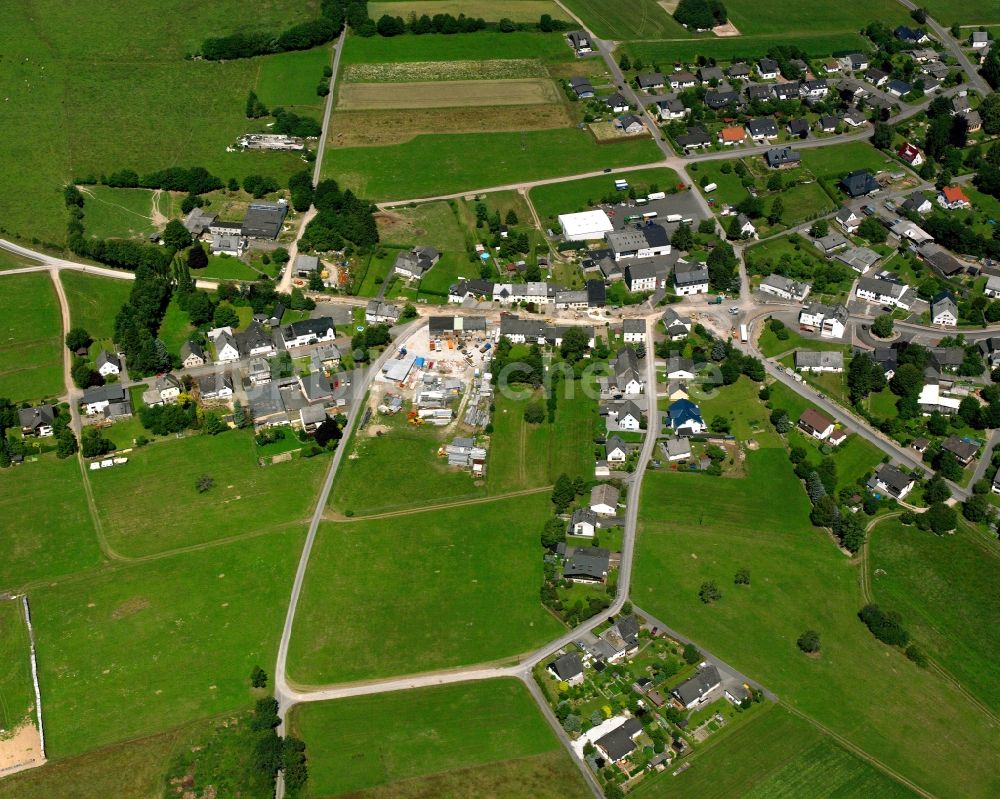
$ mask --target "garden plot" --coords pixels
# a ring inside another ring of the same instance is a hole
[[[426,61],[395,63],[376,63],[354,64],[347,67],[344,74],[344,83],[405,83],[414,82],[476,80],[503,80],[547,77],[547,71],[539,59],[493,59],[489,60]]]
[[[402,84],[364,83],[345,84],[340,91],[338,108],[350,110],[367,110],[409,108],[435,108],[481,106],[541,105],[559,102],[558,90],[552,81],[545,79],[520,79],[491,81],[478,80],[437,82],[414,82]]]

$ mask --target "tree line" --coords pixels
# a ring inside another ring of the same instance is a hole
[[[379,235],[374,216],[376,208],[370,202],[356,197],[350,189],[341,190],[335,180],[329,179],[318,183],[312,193],[312,203],[319,213],[309,222],[298,245],[304,250],[342,250],[348,242],[365,252],[379,242]],[[306,193],[305,177],[292,176],[299,194],[299,202],[304,204]]]
[[[554,18],[548,14],[541,15],[537,23],[518,23],[508,18],[502,18],[496,22],[488,22],[480,17],[470,17],[460,14],[456,17],[451,14],[445,13],[418,16],[412,12],[406,21],[400,16],[385,14],[374,24],[375,32],[384,37],[392,37],[408,33],[414,35],[471,33],[487,30],[494,30],[506,33],[517,31],[535,31],[548,32],[565,30],[573,27],[571,23]]]

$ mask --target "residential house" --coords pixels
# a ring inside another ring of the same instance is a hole
[[[889,281],[881,278],[862,277],[857,281],[856,296],[867,301],[909,310],[912,302],[907,293],[909,287],[903,283]]]
[[[637,135],[645,131],[645,127],[641,119],[633,115],[627,115],[615,119],[614,126],[618,129],[625,135]]]
[[[419,279],[440,260],[440,252],[432,247],[415,247],[408,252],[402,252],[398,254],[394,263],[393,272],[409,279]]]
[[[588,307],[595,308],[604,307],[606,304],[607,288],[603,280],[591,279],[593,280],[587,280],[586,285],[587,301]]]
[[[771,98],[772,88],[772,84],[749,84],[745,90],[747,96],[750,101],[766,102]],[[775,87],[776,91],[779,88]]]
[[[493,281],[480,279],[461,280],[449,287],[449,303],[460,304],[467,299],[490,301],[494,296],[495,285]]]
[[[787,128],[790,135],[799,137],[801,139],[808,138],[809,124],[806,119],[798,118],[789,121]]]
[[[932,299],[930,305],[931,320],[934,325],[948,326],[953,327],[957,326],[958,318],[958,311],[957,306],[950,294],[946,292],[942,292]]]
[[[711,145],[711,138],[706,130],[701,127],[690,127],[685,134],[676,135],[675,140],[679,147],[685,150],[698,149],[702,149]]]
[[[725,146],[731,146],[741,144],[745,141],[746,135],[744,128],[737,126],[729,126],[721,129],[718,141]]]
[[[234,392],[232,380],[228,373],[216,371],[205,376],[197,378],[196,382],[199,388],[199,393],[202,400],[227,400],[232,398]]]
[[[921,44],[929,41],[926,31],[921,28],[911,28],[907,26],[901,25],[894,30],[894,36],[899,40],[906,44]]]
[[[777,79],[779,72],[779,65],[775,60],[768,58],[762,58],[757,63],[756,67],[758,73],[763,80],[773,80]]]
[[[604,483],[593,487],[591,491],[590,498],[589,509],[597,515],[607,517],[616,515],[618,506],[620,499],[620,490],[613,485]]]
[[[212,234],[210,249],[213,255],[226,255],[234,257],[238,257],[242,255],[246,248],[247,244],[246,240],[239,235],[225,234]]]
[[[985,31],[973,31],[970,35],[969,44],[974,49],[980,50],[989,47],[989,34]]]
[[[891,79],[886,85],[886,89],[887,93],[895,97],[901,97],[911,92],[912,86],[904,81],[896,79]]]
[[[741,96],[738,92],[730,90],[726,91],[712,90],[708,90],[705,94],[703,101],[708,108],[715,111],[719,111],[728,106],[739,107],[743,105]],[[702,128],[694,128],[688,132],[690,133],[694,130],[702,132]],[[677,142],[680,143],[679,137]]]
[[[692,88],[698,83],[698,78],[689,72],[685,71],[671,73],[667,80],[672,90]]]
[[[844,306],[831,306],[814,302],[804,306],[799,315],[799,324],[803,327],[819,333],[823,338],[842,338],[844,334],[849,317],[847,310]]]
[[[786,146],[786,147],[775,148],[768,150],[765,156],[766,162],[770,168],[775,169],[797,168],[801,163],[801,157],[799,153]]]
[[[517,315],[505,314],[501,316],[499,335],[514,344],[544,344],[548,326],[542,321],[527,319],[520,319]]]
[[[830,115],[823,115],[818,118],[816,123],[819,130],[825,133],[835,133],[839,124],[839,121],[837,117]]]
[[[979,449],[978,444],[973,442],[961,439],[953,435],[944,439],[941,444],[941,449],[952,454],[961,466],[966,467],[975,459]]]
[[[686,108],[681,100],[676,97],[669,97],[665,99],[657,101],[656,105],[660,119],[667,121],[681,119],[685,118],[690,113],[690,109]]]
[[[633,400],[626,400],[621,402],[615,402],[604,409],[608,418],[609,428],[613,422],[613,429],[635,432],[642,428],[642,410]]]
[[[219,330],[213,340],[213,344],[216,352],[215,359],[218,362],[231,362],[240,360],[240,354],[236,340],[228,328]]]
[[[610,551],[604,548],[589,546],[585,547],[566,547],[567,556],[563,568],[563,578],[579,583],[602,583],[606,581],[610,567]]]
[[[848,173],[841,181],[841,187],[850,197],[855,198],[872,194],[878,191],[880,187],[878,183],[868,170],[864,169],[860,169]]]
[[[247,329],[236,334],[235,338],[241,357],[246,358],[251,356],[270,355],[276,353],[273,335],[265,331],[258,321],[253,321]]]
[[[631,292],[652,291],[662,288],[666,285],[666,280],[669,270],[667,263],[661,259],[644,259],[640,261],[629,262],[624,271],[625,282]]]
[[[856,233],[862,220],[860,216],[850,207],[845,205],[839,209],[834,218],[837,223],[848,235],[852,235]]]
[[[677,381],[686,382],[694,379],[696,375],[695,367],[693,359],[675,356],[671,356],[666,363],[666,375],[668,382]]]
[[[571,88],[579,99],[592,99],[596,94],[594,87],[587,78],[579,77],[574,77],[569,80]]]
[[[824,78],[806,80],[802,83],[799,90],[801,95],[805,98],[812,99],[820,99],[826,96],[829,91],[829,86],[828,81]]]
[[[43,404],[39,406],[19,409],[18,414],[21,431],[23,436],[48,437],[54,435],[54,423],[57,413],[56,408],[50,404]]]
[[[706,66],[700,68],[698,71],[699,78],[703,84],[708,84],[714,81],[720,82],[724,80],[725,74],[721,68],[713,66]]]
[[[691,328],[691,323],[689,318],[681,316],[677,311],[669,306],[664,312],[660,319],[664,326],[667,336],[670,340],[677,341],[686,338]]]
[[[689,400],[679,400],[672,403],[668,408],[668,416],[671,428],[679,435],[698,435],[706,428],[699,407]]]
[[[119,384],[107,384],[102,386],[97,386],[86,389],[80,401],[86,415],[91,416],[99,414],[104,414],[106,418],[110,418],[108,411],[115,407],[122,408],[124,412],[117,413],[118,417],[131,415],[128,396],[124,388]]]
[[[979,349],[983,356],[987,361],[991,369],[1000,364],[1000,337],[993,336],[988,338],[980,340],[978,344]]]
[[[826,235],[813,240],[813,245],[822,253],[828,256],[836,251],[849,245],[851,243],[842,235],[834,230]]]
[[[957,346],[950,347],[929,347],[927,350],[929,357],[929,364],[932,369],[936,369],[938,373],[951,373],[953,374],[958,372],[965,358],[965,351],[963,347]]]
[[[566,34],[569,43],[578,55],[586,54],[592,52],[592,45],[588,34],[580,30],[575,31],[571,31]]]
[[[626,462],[630,449],[628,445],[618,436],[612,435],[607,438],[605,445],[606,453],[606,459],[609,464],[622,464]]]
[[[938,196],[937,201],[941,207],[950,210],[958,210],[971,208],[971,202],[965,194],[960,186],[955,185],[953,186],[944,186]]]
[[[196,239],[201,237],[210,226],[217,218],[217,214],[205,212],[203,209],[196,207],[189,212],[185,219],[183,224],[190,234]]]
[[[175,375],[168,373],[156,379],[151,386],[142,393],[143,402],[147,405],[152,406],[171,404],[177,401],[182,391],[182,385]]]
[[[642,226],[631,227],[607,233],[605,237],[616,261],[628,258],[649,258],[671,254],[671,247],[669,237],[664,227],[655,223],[649,223]]]
[[[906,200],[902,204],[902,208],[909,212],[925,215],[931,211],[933,207],[931,202],[921,191],[916,191],[907,196]]]
[[[845,70],[854,72],[868,69],[869,65],[868,57],[862,53],[853,53],[839,59]]]
[[[911,246],[920,247],[925,244],[933,241],[933,237],[924,230],[914,223],[907,219],[899,219],[890,226],[889,231],[901,240],[906,239],[913,243]]]
[[[630,105],[627,99],[622,95],[616,92],[604,100],[605,105],[611,113],[622,113],[626,112],[630,109]]]
[[[335,331],[332,317],[320,317],[313,319],[308,319],[295,322],[280,328],[282,340],[287,350],[310,344],[331,341],[335,338]]]
[[[834,259],[843,263],[861,274],[865,274],[881,259],[881,255],[867,247],[852,247],[837,253],[834,257]]]
[[[750,74],[750,68],[746,63],[738,62],[730,65],[730,67],[725,71],[728,77],[742,80],[748,78]]]
[[[328,418],[326,410],[322,405],[307,405],[299,409],[298,414],[298,419],[300,427],[307,433],[314,433]]]
[[[636,83],[639,89],[646,91],[653,89],[663,88],[665,84],[664,74],[656,72],[657,73],[647,73],[641,74],[636,77]]]
[[[842,352],[836,351],[810,351],[797,349],[794,356],[795,369],[799,371],[819,373],[827,372],[834,373],[842,373],[844,369],[844,357]]]
[[[965,271],[965,267],[952,253],[930,240],[929,235],[927,240],[923,241],[918,248],[918,252],[922,259],[928,263],[931,267],[943,277],[947,278],[956,276]]]
[[[868,124],[868,119],[860,111],[854,110],[848,110],[843,116],[844,123],[850,127],[855,128],[862,127]]]
[[[799,100],[803,85],[796,81],[790,81],[788,82],[771,85],[765,84],[765,88],[767,88],[777,101],[782,101]]]
[[[888,73],[873,67],[869,67],[864,73],[864,79],[869,83],[876,87],[880,87],[888,81],[889,77]]]
[[[581,684],[584,679],[584,671],[582,662],[578,653],[574,652],[570,652],[562,655],[550,663],[547,667],[559,681],[564,682],[571,686],[575,686]]]
[[[394,304],[375,299],[372,299],[366,307],[365,319],[368,324],[379,324],[383,323],[391,325],[395,325],[398,321],[401,313],[399,308]]]
[[[623,339],[625,343],[643,343],[646,339],[646,324],[644,319],[625,319],[622,326],[623,332]]]
[[[284,219],[288,211],[288,203],[284,200],[270,202],[259,200],[252,200],[247,209],[241,228],[241,234],[244,238],[251,239],[274,240],[280,233]]]
[[[122,365],[120,360],[116,354],[110,353],[103,349],[99,354],[96,360],[97,371],[105,378],[114,375],[119,375],[122,370]]]
[[[251,358],[248,364],[248,375],[252,385],[261,385],[271,382],[271,369],[267,360],[263,358]]]
[[[616,728],[595,741],[594,745],[609,762],[617,763],[628,757],[637,747],[634,739],[643,731],[642,722],[635,718],[629,718]]]
[[[715,698],[714,693],[721,685],[721,679],[717,666],[705,663],[700,666],[698,671],[694,676],[678,685],[671,693],[678,705],[682,708],[690,710],[701,706]]]
[[[690,458],[692,452],[689,438],[686,437],[668,438],[664,444],[668,462],[674,462]]]
[[[835,75],[840,73],[842,69],[842,66],[840,62],[834,59],[825,61],[822,68],[824,73],[828,75]]]
[[[761,118],[748,121],[746,125],[747,134],[755,141],[762,142],[770,139],[777,138],[778,134],[777,126],[774,120],[770,118]]]
[[[674,269],[674,285],[676,294],[684,296],[698,294],[707,294],[709,286],[709,274],[707,266],[699,262],[687,263],[679,260]]]
[[[310,278],[312,274],[320,270],[320,265],[319,258],[316,256],[302,254],[298,254],[294,260],[293,269],[293,274],[298,277],[306,279]]]
[[[597,518],[595,513],[591,510],[587,508],[579,508],[573,512],[567,528],[567,534],[586,537],[594,537],[597,524]]]
[[[761,292],[792,301],[803,302],[810,292],[811,285],[796,281],[778,274],[772,274],[765,277],[758,286]]]
[[[873,360],[882,370],[887,380],[893,379],[898,363],[898,353],[893,347],[876,347],[871,356]]]
[[[886,494],[898,500],[904,499],[915,485],[915,480],[910,476],[891,464],[881,464],[876,470],[875,474],[869,479],[868,486],[873,491]]]
[[[588,290],[574,290],[572,291],[555,291],[555,307],[558,309],[585,309],[590,307]]]
[[[197,341],[187,341],[180,347],[180,354],[182,367],[187,368],[194,368],[204,366],[208,360],[207,356],[202,346]]]
[[[815,409],[809,408],[802,413],[797,426],[807,434],[818,440],[823,440],[827,439],[834,429],[834,422],[829,418]]]
[[[908,142],[904,142],[897,150],[897,155],[905,162],[914,167],[920,167],[924,162],[924,157],[920,150],[915,146]]]

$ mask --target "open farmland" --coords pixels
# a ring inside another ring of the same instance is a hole
[[[276,465],[258,466],[256,444],[248,431],[232,431],[215,436],[198,435],[160,442],[131,452],[127,467],[88,472],[109,545],[123,556],[138,557],[269,529],[304,518],[311,504],[326,464],[325,458],[297,459]],[[164,494],[184,504],[184,521],[159,511]],[[194,482],[201,473],[213,476],[216,485],[210,492],[198,493]],[[128,502],[117,501],[115,497],[129,496]]]
[[[507,59],[407,62],[376,64],[350,64],[344,71],[345,83],[392,83],[456,81],[469,80],[504,80],[547,77],[548,73],[541,61],[534,59]]]
[[[297,613],[289,653],[289,679],[305,685],[346,682],[454,667],[513,657],[556,636],[562,627],[543,607],[537,597],[543,570],[538,544],[539,532],[552,507],[547,491],[536,494],[445,509],[420,511],[391,518],[322,524],[316,540]],[[394,491],[392,481],[381,481],[382,491]],[[503,614],[497,614],[497,596],[503,596]]]
[[[257,78],[255,90],[260,100],[269,108],[280,106],[293,109],[298,113],[320,112],[326,99],[317,95],[316,86],[329,80],[323,77],[324,68],[331,66],[331,47],[323,46],[311,50],[280,53],[262,59]]]
[[[380,224],[381,241],[390,246],[395,245],[402,246],[413,243],[431,246],[443,252],[451,251],[465,253],[467,232],[460,222],[453,207],[454,201],[439,201],[420,204],[414,207],[402,207],[383,214]]]
[[[41,683],[45,692],[45,725],[49,758],[62,759],[105,745],[163,731],[192,720],[244,707],[252,701],[248,676],[255,663],[270,668],[275,659],[279,635],[305,527],[145,562],[117,566],[82,579],[56,581],[32,591],[32,614],[37,640]],[[186,518],[176,513],[176,524],[185,524]],[[129,502],[127,494],[114,501]]]
[[[997,580],[1000,552],[994,542],[981,540],[963,525],[953,536],[937,536],[901,524],[896,520],[887,520],[872,530],[869,548],[869,580],[875,601],[900,612],[908,629],[922,648],[995,712],[1000,712],[1000,592]]]
[[[307,743],[310,759],[309,797],[336,796],[347,793],[359,797],[452,797],[489,796],[500,799],[530,796],[542,799],[568,799],[588,795],[580,776],[537,709],[524,686],[510,679],[466,683],[296,706],[288,719],[292,731]]]
[[[749,479],[715,481],[692,512],[679,515],[670,509],[690,501],[698,475],[651,473],[645,477],[632,599],[639,605],[660,616],[676,619],[679,630],[774,690],[782,700],[805,713],[939,797],[989,796],[1000,790],[996,767],[1000,753],[993,723],[957,689],[876,641],[855,615],[863,603],[857,566],[844,558],[825,532],[812,528],[808,519],[808,500],[782,448],[765,448],[748,454]],[[797,651],[794,641],[805,629],[819,630],[823,645],[819,658],[808,658]],[[722,587],[723,599],[708,606],[698,599],[698,586],[708,579]],[[732,574],[749,567],[753,582],[746,591],[732,585]],[[754,646],[746,646],[746,629],[753,627]],[[925,754],[932,749],[937,753],[932,762]]]
[[[681,795],[710,799],[726,799],[733,796],[751,797],[755,799],[798,799],[805,796],[844,799],[902,799],[915,796],[910,790],[852,754],[804,720],[792,714],[780,706],[775,706],[719,740],[718,744],[699,751],[689,762],[692,767],[672,778],[646,779],[634,792],[635,799],[656,799]]]
[[[112,337],[115,318],[120,308],[128,298],[133,285],[131,281],[107,278],[69,270],[64,270],[59,276],[67,296],[70,308],[71,325],[85,328],[95,340]]]
[[[20,598],[0,600],[0,729],[7,731],[15,729],[28,715],[34,704],[34,698],[30,667],[30,644]]]
[[[448,14],[457,17],[461,14],[471,18],[482,18],[489,22],[497,22],[504,17],[516,22],[537,22],[544,13],[555,19],[570,20],[570,16],[551,0],[391,0],[387,2],[372,2],[367,5],[370,18],[378,20],[384,14],[409,20],[410,16]]]
[[[16,402],[60,395],[64,392],[62,362],[63,333],[58,302],[49,274],[43,272],[4,276],[0,285],[0,396]]]
[[[442,113],[447,113],[449,130],[452,134],[471,133],[519,132],[537,130],[562,129],[570,127],[575,121],[567,104],[560,102],[546,105],[451,108],[446,112],[436,109],[373,110],[356,112],[339,110],[332,115],[328,136],[328,144],[340,147],[379,147],[408,143],[423,134],[440,133]]]
[[[469,35],[430,34],[387,38],[378,36],[366,37],[353,36],[347,39],[342,57],[342,66],[354,64],[374,64],[407,62],[489,60],[502,56],[509,59],[540,59],[544,62],[574,62],[574,55],[562,33],[552,33],[480,31]]]
[[[0,26],[0,50],[4,55],[4,68],[0,70],[0,97],[4,98],[4,113],[0,118],[0,138],[6,143],[0,155],[0,213],[7,235],[58,243],[65,240],[66,218],[61,187],[76,176],[97,175],[128,167],[143,173],[173,165],[203,166],[224,179],[257,173],[271,175],[282,181],[302,166],[297,153],[226,153],[226,148],[249,124],[244,115],[246,91],[252,87],[264,58],[219,63],[184,59],[207,36],[233,32],[237,26],[244,31],[275,31],[317,15],[319,0],[290,4],[272,0],[254,3],[253,14],[245,15],[245,5],[234,0],[221,0],[173,13],[148,0],[119,4],[112,10],[97,0],[56,3],[45,0],[21,0]],[[170,16],[169,35],[164,35],[164,13]],[[314,90],[319,76],[309,82]],[[191,87],[212,87],[204,92]]]
[[[496,81],[482,80],[435,82],[415,82],[395,84],[377,83],[347,83],[339,89],[338,108],[355,110],[410,108],[432,108],[547,104],[559,102],[560,96],[554,83],[546,78]]]
[[[934,19],[946,27],[956,22],[964,26],[993,25],[1000,25],[1000,8],[994,0],[969,0],[958,7],[950,0],[928,0],[923,5]]]
[[[647,64],[668,65],[677,62],[693,63],[701,56],[714,58],[720,61],[743,59],[753,60],[762,56],[772,47],[792,44],[800,48],[811,57],[826,57],[833,53],[861,50],[868,46],[868,40],[857,32],[801,32],[790,38],[775,34],[727,37],[700,37],[696,39],[672,40],[637,40],[624,43],[621,49],[629,55],[632,60],[641,59]]]
[[[75,458],[60,460],[53,455],[44,455],[37,461],[18,468],[0,471],[0,591],[12,591],[34,580],[53,578],[87,569],[102,561],[96,535],[86,502],[79,464]],[[30,518],[31,524],[23,523]]]
[[[800,153],[802,158],[802,165],[819,178],[830,180],[836,180],[852,170],[865,168],[875,172],[888,168],[899,168],[899,163],[877,150],[866,142],[854,142],[832,146],[802,149]]]
[[[794,45],[794,38],[800,34],[813,35],[819,33],[853,33],[873,21],[882,21],[893,27],[900,24],[911,24],[912,20],[907,10],[895,0],[811,0],[807,3],[767,2],[761,3],[754,0],[725,0],[729,19],[743,35],[786,35]],[[946,25],[952,23],[949,18],[941,21]]]
[[[152,218],[154,192],[147,189],[136,189],[114,188],[96,185],[79,187],[85,199],[84,214],[84,224],[87,235],[99,238],[132,238],[143,237],[156,230]],[[169,194],[166,198],[169,204]],[[163,193],[156,193],[158,197]]]
[[[388,147],[329,147],[324,162],[324,174],[336,177],[343,185],[372,200],[388,200],[421,197],[558,176],[609,167],[649,163],[660,159],[660,151],[651,139],[624,141],[609,145],[598,145],[588,133],[574,129],[500,133],[421,135],[404,144]]]
[[[602,0],[565,0],[565,5],[584,21],[596,37],[618,41],[633,39],[664,39],[693,36],[683,26],[676,22],[664,8],[664,4],[653,0],[619,0],[613,4]]]

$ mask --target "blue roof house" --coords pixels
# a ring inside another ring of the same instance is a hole
[[[700,410],[696,404],[686,399],[681,399],[672,403],[668,409],[668,413],[671,429],[680,434],[692,435],[699,434],[706,428]]]

